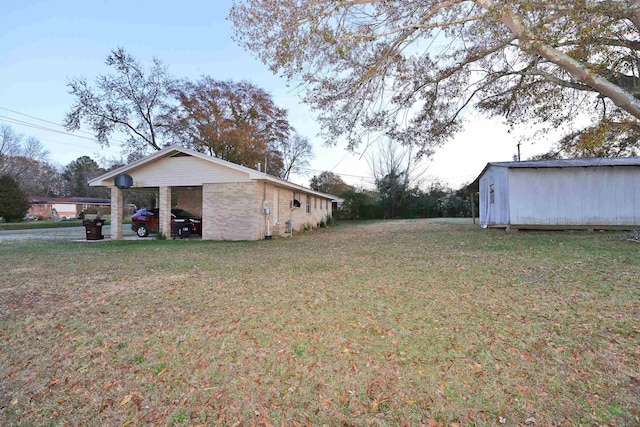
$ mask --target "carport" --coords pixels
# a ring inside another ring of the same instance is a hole
[[[124,217],[124,191],[141,191],[155,193],[158,201],[159,217],[159,232],[166,236],[172,236],[171,223],[171,208],[177,206],[192,213],[197,216],[201,216],[202,212],[202,186],[176,187],[169,186],[151,187],[119,187],[114,184],[111,188],[111,220],[112,224],[122,224]],[[123,238],[122,233],[122,227],[113,227],[110,236],[112,240],[120,240]]]
[[[283,235],[290,230],[288,224],[296,231],[306,226],[314,227],[327,217],[332,215],[332,202],[338,198],[331,195],[315,191],[261,172],[179,146],[170,146],[142,159],[104,174],[89,181],[90,186],[109,187],[111,191],[112,224],[121,224],[123,220],[123,190],[158,192],[157,205],[159,212],[159,231],[167,236],[171,236],[171,208],[175,206],[202,217],[202,240],[257,240],[275,235]],[[111,240],[122,240],[122,227],[111,227]]]

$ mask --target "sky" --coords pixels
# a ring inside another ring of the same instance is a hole
[[[271,93],[276,105],[288,109],[290,125],[313,143],[314,155],[306,175],[292,177],[292,181],[307,186],[312,175],[328,170],[338,174],[350,185],[371,186],[373,181],[366,157],[359,153],[349,153],[344,146],[326,146],[318,135],[320,129],[311,110],[301,102],[301,91],[270,72],[266,66],[232,40],[233,28],[227,17],[232,0],[201,0],[180,2],[137,0],[82,0],[28,0],[16,1],[6,0],[0,13],[0,124],[8,124],[24,136],[38,138],[49,152],[49,161],[61,167],[81,156],[89,156],[99,161],[121,158],[117,143],[109,147],[101,147],[94,141],[88,128],[68,134],[60,124],[74,101],[66,86],[71,78],[83,77],[92,82],[98,75],[110,72],[104,61],[112,50],[121,46],[146,66],[155,56],[167,66],[171,76],[196,80],[205,74],[219,80],[247,80]],[[423,186],[436,181],[455,189],[475,179],[489,161],[511,161],[517,150],[517,138],[498,120],[489,120],[477,114],[471,114],[465,130],[437,151],[431,159],[424,161]],[[532,145],[522,145],[521,150],[522,159],[547,150],[550,144],[545,141]]]

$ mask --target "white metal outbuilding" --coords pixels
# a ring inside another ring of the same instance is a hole
[[[488,163],[477,179],[479,183],[479,218],[482,227],[498,227],[520,229],[531,228],[568,229],[573,228],[596,229],[640,227],[640,157],[620,158],[592,158]]]

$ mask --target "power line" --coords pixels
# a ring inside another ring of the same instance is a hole
[[[0,120],[10,123],[28,127],[40,130],[44,130],[61,134],[78,138],[88,140],[93,142],[97,142],[95,139],[79,135],[75,135],[68,132],[58,130],[43,126],[28,122],[1,115],[0,116]]]
[[[12,113],[31,118],[37,120],[54,125],[63,127],[61,124],[51,121],[34,116],[17,111],[4,107],[0,107],[0,109],[11,112]],[[82,130],[78,130],[78,132],[84,133],[86,134],[93,135],[93,134],[87,131]]]
[[[49,129],[41,127],[37,125],[28,124],[24,122],[14,119],[10,119],[1,118],[5,116],[0,116],[0,122],[10,123],[11,124],[50,131],[58,133],[64,133],[53,129]],[[56,141],[38,138],[38,140],[52,144],[62,145],[81,148],[87,149],[89,147],[86,145],[78,144],[70,142],[62,141]],[[76,135],[69,135],[72,136],[77,137],[88,140],[92,142],[97,143],[97,141],[89,138]],[[116,147],[102,147],[101,150],[108,150]],[[111,151],[114,153],[116,151]]]
[[[475,177],[475,174],[468,174],[470,175],[465,175],[450,177],[440,177],[434,178],[420,179],[423,181],[436,181],[457,179],[464,178],[468,178]],[[370,181],[375,181],[375,178],[371,176],[363,176],[334,172],[330,171],[330,172],[340,176],[363,179]],[[321,173],[327,171],[318,170],[309,168],[299,167],[298,166],[297,170],[303,170],[311,172]]]
[[[27,127],[39,130],[43,130],[90,141],[97,144],[102,145],[96,139],[74,134],[66,131],[63,131],[6,116],[0,115],[0,121]],[[57,126],[63,127],[61,124],[35,116],[20,112],[15,110],[0,106],[0,109],[16,114]],[[375,177],[354,175],[342,173],[336,173],[337,175],[352,178],[362,179],[371,182],[375,182]],[[463,178],[475,177],[475,175],[465,175],[453,177],[444,177],[429,179],[423,181],[432,181],[447,180]],[[325,171],[301,167],[296,169],[318,173],[327,172]],[[340,161],[329,171],[334,174],[333,170],[341,164],[350,153],[346,153]],[[85,146],[64,142],[55,142],[55,143],[85,148]],[[122,140],[111,139],[121,147],[125,144]],[[78,130],[77,132],[93,135],[90,131]]]
[[[0,116],[2,118],[10,120],[14,120],[13,124],[16,124],[41,130],[49,131],[91,141],[100,144],[95,138],[91,132],[79,129],[76,132],[87,134],[92,136],[92,138],[76,135],[76,134],[47,127],[33,123],[28,122],[5,116]],[[64,128],[64,126],[58,123],[35,116],[24,113],[4,107],[0,106],[0,109],[16,114]],[[126,143],[122,140],[112,139],[111,141],[118,143],[121,147]]]
[[[358,178],[370,180],[371,180],[375,179],[372,177],[353,175],[341,173],[335,173],[337,172],[328,171],[337,175],[349,177],[354,178]],[[328,172],[326,171],[319,170],[308,168],[300,167],[296,168],[299,170],[303,170],[311,172],[318,172],[316,173]]]

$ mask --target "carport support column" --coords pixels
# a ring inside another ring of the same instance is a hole
[[[123,206],[123,192],[120,188],[112,187],[111,190],[111,240],[122,240]]]
[[[172,237],[171,236],[171,187],[167,186],[159,187],[159,216],[160,222],[159,227],[162,234],[168,238]]]

